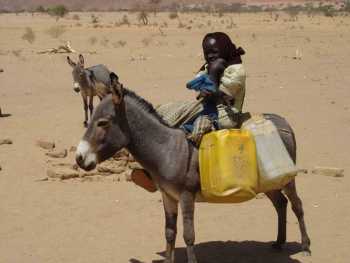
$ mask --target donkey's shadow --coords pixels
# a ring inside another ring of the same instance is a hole
[[[208,242],[196,244],[195,249],[197,259],[199,263],[302,263],[298,260],[291,258],[291,256],[300,252],[301,252],[300,244],[295,242],[287,243],[281,251],[272,250],[271,243],[252,241],[241,241],[243,242],[229,241],[225,242],[219,241],[214,241],[212,242]],[[186,251],[186,247],[182,247],[175,250],[176,263],[183,263],[187,262]],[[142,260],[130,259],[129,263],[144,263]],[[152,263],[162,263],[164,260],[153,260]],[[158,255],[164,256],[164,252],[159,252]]]

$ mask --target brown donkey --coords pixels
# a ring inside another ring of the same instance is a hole
[[[198,151],[187,140],[184,132],[180,129],[175,129],[168,126],[162,120],[151,105],[131,91],[122,87],[116,76],[112,72],[111,76],[112,84],[112,95],[107,97],[99,104],[85,133],[77,148],[76,161],[80,167],[86,170],[94,169],[97,164],[111,157],[119,150],[125,147],[148,172],[162,194],[165,215],[166,263],[175,263],[174,250],[177,227],[178,203],[182,210],[184,231],[183,237],[187,247],[187,253],[188,263],[193,263],[197,262],[194,250],[195,235],[194,228],[194,213],[195,203],[200,195],[200,180],[198,172]],[[305,253],[310,253],[310,240],[307,233],[304,221],[304,215],[301,201],[297,194],[294,180],[283,188],[286,197],[282,193],[282,189],[265,193],[272,202],[278,214],[278,231],[277,240],[272,246],[279,250],[286,241],[286,218],[287,198],[290,200],[294,212],[298,219],[301,233],[301,248]],[[265,116],[273,121],[281,132],[280,134],[292,158],[296,160],[296,144],[292,129],[284,119],[276,115],[265,114]]]
[[[87,127],[88,119],[88,109],[90,112],[90,119],[94,110],[93,103],[93,96],[99,96],[100,100],[110,92],[110,84],[111,86],[110,77],[110,72],[107,67],[101,64],[86,68],[84,68],[84,58],[80,53],[79,57],[79,61],[76,63],[71,60],[69,56],[67,56],[67,61],[69,65],[73,68],[72,74],[73,78],[73,88],[75,92],[80,92],[83,99],[84,109],[85,115],[84,126]]]

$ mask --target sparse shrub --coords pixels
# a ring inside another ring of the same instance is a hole
[[[230,18],[230,24],[225,28],[230,29],[231,29],[235,27],[236,27],[236,25],[233,20],[231,16]]]
[[[242,12],[243,11],[254,13],[262,12],[263,11],[263,7],[258,5],[250,5],[244,8],[242,8]]]
[[[89,40],[88,40],[91,45],[95,45],[97,42],[97,38],[93,36],[94,37],[90,37]]]
[[[29,27],[28,26],[25,30],[25,32],[22,36],[22,39],[28,41],[31,45],[35,40],[35,34],[33,30]]]
[[[41,5],[39,5],[35,10],[36,12],[43,13],[47,12],[47,10]]]
[[[187,26],[185,24],[180,21],[179,20],[178,27],[179,28],[184,28]]]
[[[165,37],[166,35],[162,29],[161,27],[158,27],[159,32],[162,37]]]
[[[327,17],[334,17],[336,15],[336,11],[333,5],[323,5],[319,7],[322,13]]]
[[[142,39],[141,43],[142,42],[144,46],[150,46],[148,45],[152,42],[152,38],[146,38]]]
[[[350,0],[345,0],[343,4],[342,11],[349,12],[350,12]]]
[[[149,4],[151,5],[151,8],[154,14],[155,16],[156,14],[159,9],[159,4],[160,4],[162,0],[149,0]]]
[[[222,7],[221,6],[220,10],[224,10],[226,8],[226,10],[230,12],[234,12],[238,13],[242,12],[244,8],[244,4],[240,3],[232,3],[232,4],[226,7]]]
[[[59,38],[62,34],[66,32],[66,28],[64,26],[58,25],[57,26],[53,26],[49,28],[49,29],[45,32],[49,35],[54,38]]]
[[[314,3],[307,2],[309,3],[305,3],[304,9],[308,17],[313,17],[317,10],[316,9],[313,4]]]
[[[130,23],[129,19],[127,15],[124,15],[122,19],[122,24],[126,25],[130,25]]]
[[[289,15],[291,20],[293,21],[297,21],[298,20],[298,16],[300,12],[302,9],[302,7],[300,6],[289,5],[283,9],[285,13],[286,12]]]
[[[99,22],[99,18],[93,14],[91,16],[91,23],[94,24],[98,24]]]
[[[143,23],[143,25],[148,25],[149,21],[148,19],[149,17],[148,13],[145,11],[143,10],[138,13],[138,18],[139,22]]]
[[[107,47],[109,43],[109,39],[105,37],[100,41],[100,44],[105,47]]]
[[[168,42],[166,41],[155,41],[155,46],[168,46]]]
[[[130,22],[128,16],[126,15],[124,15],[121,20],[120,22],[115,22],[115,26],[127,25],[130,26]]]
[[[12,54],[16,57],[21,57],[22,50],[12,50]]]
[[[80,18],[78,14],[74,14],[72,17],[73,20],[80,20]]]
[[[162,0],[149,0],[149,3],[152,4],[156,5],[160,4]]]
[[[55,16],[57,21],[60,18],[64,17],[69,12],[67,8],[63,5],[58,5],[50,7],[47,9],[47,13],[52,16]]]
[[[115,42],[111,45],[114,45],[112,46],[116,48],[123,47],[127,44],[127,42],[122,40],[118,40],[120,41]]]
[[[172,12],[170,13],[169,14],[169,18],[171,19],[175,19],[179,17],[177,12]]]
[[[256,40],[256,34],[254,33],[253,32],[251,36],[253,40]]]

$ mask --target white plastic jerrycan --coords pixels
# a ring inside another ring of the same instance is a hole
[[[275,126],[271,121],[266,119],[262,115],[257,115],[242,124],[242,129],[250,131],[253,135],[255,141],[259,176],[257,192],[266,192],[277,189],[280,189],[292,180],[297,174],[298,170],[288,153],[286,148]]]

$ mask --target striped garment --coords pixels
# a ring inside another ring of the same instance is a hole
[[[242,64],[235,64],[227,67],[224,72],[220,80],[219,90],[225,93],[226,95],[234,98],[234,104],[231,106],[226,106],[222,104],[217,105],[218,115],[217,126],[219,129],[232,128],[236,127],[238,123],[237,117],[242,111],[245,94],[245,87],[246,73]],[[161,105],[155,109],[168,125],[174,127],[179,127],[184,124],[192,121],[193,125],[193,130],[189,136],[191,140],[195,142],[198,145],[202,137],[205,133],[215,129],[213,121],[209,116],[205,115],[198,116],[204,109],[202,104],[195,101],[191,102],[173,102]],[[198,73],[197,77],[208,72],[205,70]],[[194,122],[193,119],[197,118]]]

